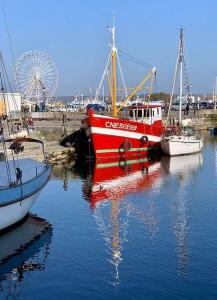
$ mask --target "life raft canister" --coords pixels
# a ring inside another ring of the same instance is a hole
[[[130,141],[125,141],[121,146],[124,151],[130,151],[132,147],[132,145]]]
[[[142,144],[146,144],[148,141],[148,137],[146,136],[142,136],[141,139],[140,139]]]

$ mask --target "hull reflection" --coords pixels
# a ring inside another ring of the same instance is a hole
[[[83,191],[84,197],[90,202],[90,206],[93,210],[101,202],[107,200],[120,200],[130,193],[141,192],[150,188],[159,183],[161,176],[161,165],[159,161],[150,161],[147,156],[138,160],[129,159],[114,161],[103,163],[98,160],[94,166],[91,166],[86,173],[86,179],[85,183],[83,187]]]
[[[0,278],[1,294],[11,299],[21,299],[22,291],[25,287],[26,281],[29,281],[30,277],[30,272],[44,270],[47,256],[49,252],[49,247],[52,240],[52,227],[46,220],[36,216],[30,215],[25,222],[18,227],[5,234],[0,237],[0,245],[1,249],[0,254]]]
[[[187,272],[188,258],[188,237],[190,218],[191,213],[190,208],[191,195],[189,194],[190,188],[193,178],[203,163],[203,159],[201,153],[188,156],[176,157],[170,157],[166,156],[156,161],[151,161],[146,157],[139,160],[133,160],[129,158],[124,161],[114,161],[103,163],[97,160],[95,164],[88,162],[83,170],[83,197],[88,200],[97,226],[105,242],[107,248],[110,254],[109,261],[115,269],[113,280],[113,285],[119,285],[120,281],[119,268],[124,259],[123,250],[128,241],[128,237],[130,230],[130,226],[134,227],[136,222],[150,239],[154,238],[159,234],[160,224],[159,209],[157,201],[159,192],[164,194],[171,179],[177,190],[175,195],[170,199],[170,193],[167,193],[169,208],[172,214],[171,227],[176,243],[176,250],[178,261],[178,272],[181,276],[185,276]],[[168,210],[166,219],[170,220],[170,214]],[[140,230],[138,227],[138,234]]]
[[[172,214],[172,229],[174,233],[176,240],[177,246],[176,250],[178,259],[178,274],[183,277],[187,277],[187,270],[189,257],[188,250],[188,235],[190,226],[191,216],[191,202],[190,187],[192,183],[192,179],[196,174],[198,170],[203,164],[203,158],[201,152],[196,154],[188,155],[180,157],[171,157],[165,156],[161,158],[162,167],[167,174],[171,174],[175,178],[177,178],[178,183],[178,187],[176,195],[172,202],[171,210]]]
[[[161,164],[163,169],[166,173],[175,174],[173,175],[183,174],[188,175],[193,171],[198,169],[203,163],[203,157],[201,153],[200,153],[195,154],[182,156],[173,156],[175,157],[163,156],[161,159]]]
[[[146,193],[150,191],[158,190],[162,183],[161,177],[161,165],[159,161],[150,161],[147,156],[137,160],[128,157],[126,160],[111,161],[106,163],[97,160],[95,166],[88,162],[85,174],[85,178],[83,186],[83,195],[85,199],[89,201],[97,226],[106,244],[110,254],[109,262],[115,268],[113,282],[114,285],[119,285],[120,280],[119,273],[119,266],[123,259],[123,247],[127,240],[128,229],[131,221],[136,218],[141,225],[144,226],[151,236],[154,236],[158,230],[159,223],[153,199],[143,199],[143,196],[134,200],[134,196],[138,193]]]

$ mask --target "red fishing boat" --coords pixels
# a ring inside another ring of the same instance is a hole
[[[127,119],[118,118],[95,114],[92,109],[88,110],[88,117],[82,121],[83,127],[88,138],[90,139],[95,158],[100,159],[105,158],[105,159],[113,157],[115,158],[127,155],[133,155],[138,157],[142,155],[146,155],[148,151],[152,149],[153,145],[159,147],[163,128],[161,116],[161,107],[157,105],[142,105],[138,106],[133,106],[128,108],[129,114],[129,118]]]
[[[124,80],[122,81],[125,93],[124,98],[118,96],[117,92],[120,90],[117,86],[117,71],[116,60],[120,67],[117,49],[115,45],[115,27],[110,29],[112,36],[111,52],[99,86],[96,93],[96,99],[99,99],[99,92],[102,87],[102,83],[107,75],[109,89],[111,96],[112,103],[111,108],[111,117],[107,112],[99,113],[95,113],[93,109],[88,109],[86,118],[82,122],[82,126],[80,130],[72,134],[60,143],[64,146],[74,146],[78,155],[93,156],[97,159],[120,158],[120,157],[132,155],[138,158],[143,155],[147,155],[147,151],[153,148],[160,148],[161,137],[163,132],[162,112],[160,103],[150,103],[150,96],[156,71],[155,67],[149,68],[149,72],[136,88],[130,88],[133,90],[129,96]],[[137,94],[141,90],[148,91],[140,102],[129,103]],[[123,79],[123,75],[120,69],[121,78]],[[118,98],[120,100],[119,104],[116,103]],[[109,69],[111,65],[111,72]]]
[[[110,64],[112,68],[111,72],[112,78],[108,80],[112,99],[112,117],[97,114],[96,115],[92,109],[88,110],[88,116],[82,123],[86,133],[92,144],[92,149],[96,158],[118,157],[124,154],[129,155],[136,155],[136,156],[147,153],[150,145],[156,145],[160,147],[161,136],[163,131],[161,105],[148,103],[144,104],[137,104],[130,107],[127,106],[128,101],[133,98],[138,91],[150,80],[149,95],[152,89],[152,85],[156,70],[154,67],[147,75],[126,99],[117,107],[116,102],[117,96],[116,61],[118,57],[118,53],[115,44],[115,27],[110,29],[112,35],[112,40],[111,53],[104,74],[108,74],[108,68]],[[125,107],[125,113],[121,111]],[[122,116],[118,115],[122,112]]]

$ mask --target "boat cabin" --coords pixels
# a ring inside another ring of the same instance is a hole
[[[74,112],[79,111],[79,110],[81,106],[79,103],[68,103],[66,106],[67,113],[68,112]]]
[[[162,118],[162,110],[160,105],[144,105],[140,106],[133,106],[129,107],[129,119],[135,121],[143,123],[152,123],[157,120],[161,120]]]

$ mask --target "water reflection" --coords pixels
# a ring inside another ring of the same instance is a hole
[[[18,299],[22,298],[22,292],[28,284],[31,278],[30,273],[34,271],[40,271],[44,270],[47,257],[49,253],[49,249],[52,238],[52,227],[46,220],[36,216],[30,215],[26,221],[18,227],[3,235],[0,238],[0,294],[5,299]]]
[[[188,261],[188,234],[190,223],[190,213],[191,191],[190,187],[197,173],[198,169],[203,163],[203,159],[201,154],[188,155],[190,156],[174,157],[171,158],[166,156],[158,160],[151,161],[147,158],[136,160],[128,159],[124,161],[109,162],[105,163],[97,161],[96,164],[90,161],[85,164],[75,166],[73,177],[80,173],[83,180],[83,184],[82,188],[83,198],[88,201],[98,228],[105,242],[109,255],[109,262],[114,266],[113,279],[113,284],[118,286],[120,282],[119,268],[124,259],[123,251],[128,241],[130,226],[134,222],[139,223],[142,228],[145,235],[153,240],[158,234],[160,226],[159,204],[157,199],[159,199],[158,194],[164,192],[167,186],[174,183],[175,195],[169,200],[169,208],[172,214],[172,229],[177,242],[178,273],[182,276],[186,276]],[[169,219],[169,210],[168,212],[168,221]]]
[[[115,268],[113,284],[118,285],[120,280],[119,273],[119,266],[123,259],[123,246],[127,241],[127,234],[130,220],[136,219],[141,224],[146,227],[152,237],[158,230],[159,221],[156,212],[156,206],[153,199],[149,199],[145,204],[143,197],[134,201],[134,197],[138,192],[143,193],[152,189],[153,192],[158,190],[161,183],[161,165],[159,161],[151,161],[146,157],[139,160],[130,159],[119,161],[115,161],[104,163],[97,162],[95,165],[90,162],[88,162],[84,171],[84,181],[82,189],[84,198],[90,203],[90,207],[93,213],[97,226],[101,233],[111,254],[110,262]]]
[[[178,269],[178,274],[182,276],[182,277],[186,277],[187,273],[188,259],[188,235],[190,223],[190,218],[191,214],[190,210],[191,200],[191,192],[190,188],[192,181],[198,170],[198,168],[202,166],[203,162],[203,158],[201,153],[197,154],[179,157],[172,157],[170,158],[166,156],[161,158],[162,167],[167,174],[172,174],[175,180],[176,178],[178,183],[177,187],[176,196],[172,203],[172,226],[177,243]]]
[[[203,165],[203,157],[201,153],[200,153],[195,154],[182,156],[177,156],[173,157],[165,156],[161,157],[161,162],[162,168],[166,173],[178,176],[182,181],[183,176],[185,179],[190,176],[190,177],[197,172],[198,168]]]

